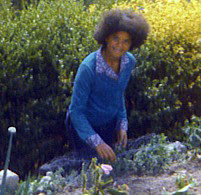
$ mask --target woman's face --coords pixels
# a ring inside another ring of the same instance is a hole
[[[120,31],[113,34],[112,34],[107,38],[106,39],[107,46],[106,47],[106,51],[109,56],[114,58],[117,59],[121,58],[130,48],[132,43],[131,37],[129,33],[122,31]]]

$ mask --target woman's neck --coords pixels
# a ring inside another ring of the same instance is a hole
[[[111,57],[107,51],[106,47],[105,49],[102,50],[102,54],[103,58],[112,69],[117,73],[119,73],[120,67],[120,59],[114,58]]]

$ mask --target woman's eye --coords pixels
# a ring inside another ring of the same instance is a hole
[[[128,39],[123,42],[127,43],[130,43],[130,40]]]

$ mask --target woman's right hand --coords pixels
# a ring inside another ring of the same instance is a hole
[[[116,156],[113,150],[110,146],[105,143],[101,144],[99,144],[96,148],[96,150],[99,155],[102,159],[107,159],[111,161],[112,162],[114,162],[116,160]]]

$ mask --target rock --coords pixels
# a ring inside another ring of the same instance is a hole
[[[6,183],[6,190],[5,188],[6,192],[8,192],[10,194],[14,194],[18,187],[19,177],[17,174],[9,170],[7,170]],[[1,171],[0,172],[0,185],[2,184],[3,180],[3,178],[4,170],[3,170]]]
[[[131,150],[141,148],[139,147],[144,146],[148,144],[149,144],[153,137],[157,135],[154,133],[150,133],[152,134],[147,134],[136,139],[128,140],[127,149],[127,150]]]
[[[180,142],[178,141],[171,143],[166,146],[167,151],[171,152],[175,150],[179,153],[186,153],[187,151],[187,147]]]
[[[54,172],[60,169],[61,167],[64,171],[64,174],[69,173],[73,170],[81,171],[82,165],[83,162],[87,164],[90,164],[91,160],[91,157],[85,158],[79,158],[78,156],[74,155],[71,154],[73,153],[70,153],[63,156],[57,157],[56,157],[52,160],[50,162],[46,163],[39,168],[39,173],[42,175],[46,175],[47,172]]]

